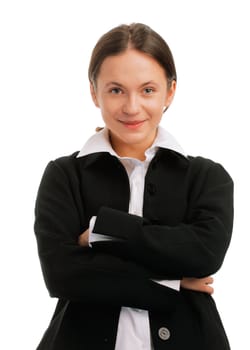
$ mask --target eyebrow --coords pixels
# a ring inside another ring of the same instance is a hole
[[[107,87],[111,85],[120,86],[118,87],[123,87],[123,85],[117,82],[113,81],[109,82],[106,84],[106,88]],[[158,85],[157,83],[152,80],[151,80],[149,81],[148,81],[140,85],[140,87],[144,87],[144,86],[152,84],[154,85]]]
[[[108,82],[105,86],[107,87],[111,85],[115,85],[121,87],[122,87],[122,84],[119,83],[114,81],[110,81],[112,82]]]

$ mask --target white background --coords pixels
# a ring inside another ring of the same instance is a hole
[[[0,305],[1,325],[0,348],[5,350],[12,349],[34,350],[50,320],[56,301],[49,298],[41,273],[33,229],[33,212],[37,189],[44,169],[49,160],[68,154],[80,149],[88,136],[92,134],[97,125],[102,125],[99,110],[94,107],[90,98],[87,76],[88,63],[91,51],[96,41],[104,32],[121,23],[144,22],[160,33],[170,45],[175,58],[178,75],[178,90],[172,106],[164,117],[162,125],[175,135],[188,154],[205,156],[223,164],[235,181],[235,221],[233,239],[222,269],[216,276],[214,296],[233,350],[250,349],[249,330],[249,241],[249,141],[248,136],[250,63],[249,36],[250,31],[248,1],[238,0],[141,1],[131,0],[122,1],[32,0],[7,0],[0,3],[0,118],[1,166],[0,175],[1,225],[0,268],[1,294]]]

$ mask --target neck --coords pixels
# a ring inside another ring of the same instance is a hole
[[[125,149],[124,147],[122,150],[118,150],[114,147],[113,147],[117,154],[121,157],[125,157],[134,158],[143,161],[146,159],[145,155],[145,151],[144,149],[140,151],[137,147],[133,148],[128,147]]]
[[[110,132],[109,134],[110,142],[112,146],[112,147],[115,151],[120,157],[128,157],[137,159],[142,161],[146,159],[145,153],[148,148],[150,148],[154,141],[156,136],[156,133],[149,135],[143,139],[135,140],[125,141],[119,138],[115,137]]]
[[[112,138],[110,138],[110,142],[112,146],[112,147],[115,151],[120,157],[125,157],[134,158],[142,161],[146,159],[145,155],[145,151],[151,146],[152,142],[149,144],[130,144],[126,143],[116,142],[116,140]]]

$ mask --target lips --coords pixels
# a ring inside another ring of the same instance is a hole
[[[140,127],[145,121],[146,120],[142,120],[128,121],[122,121],[120,120],[121,123],[126,127],[130,129],[135,129]]]

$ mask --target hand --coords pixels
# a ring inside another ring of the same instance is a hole
[[[214,280],[213,279],[210,275],[209,277],[201,278],[183,278],[181,281],[181,287],[187,289],[195,291],[204,292],[210,294],[210,295],[213,294],[214,290],[211,286]]]
[[[83,247],[89,247],[89,229],[86,230],[79,236],[78,241],[79,245]]]

